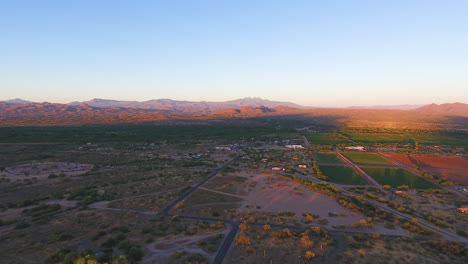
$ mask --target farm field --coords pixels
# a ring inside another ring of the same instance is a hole
[[[403,169],[385,168],[370,168],[361,168],[368,174],[373,178],[382,185],[389,185],[395,187],[402,185],[407,185],[411,188],[422,189],[430,189],[434,188],[434,189],[438,188],[438,187],[422,178],[408,171]]]
[[[417,142],[421,144],[428,145],[439,145],[462,146],[468,146],[468,141],[464,135],[455,134],[431,133],[427,134],[407,133],[401,132],[403,133],[353,133],[347,132],[342,135],[349,137],[353,141],[360,143],[394,143],[405,144]]]
[[[367,153],[366,153],[345,152],[344,151],[343,155],[350,159],[353,162],[359,164],[365,165],[369,164],[378,165],[392,165],[392,163],[381,157],[375,154]]]
[[[388,156],[394,159],[411,166],[417,165],[423,171],[429,173],[434,174],[443,178],[449,180],[462,184],[468,184],[468,158],[464,157],[447,157],[427,156],[401,155],[396,154]]]
[[[334,133],[330,132],[331,133],[306,133],[305,135],[311,144],[324,145],[341,144],[346,143],[350,143],[349,139],[338,133]]]
[[[329,178],[329,181],[341,184],[358,185],[366,185],[367,183],[354,169],[350,167],[340,166],[320,166],[320,170]]]
[[[345,162],[334,153],[315,153],[315,157],[316,157],[318,162],[321,163],[329,163],[338,164],[342,164]]]
[[[442,168],[455,169],[468,169],[468,158],[464,157],[447,157],[427,156],[403,155],[393,154],[395,155],[390,155],[390,157],[411,166],[413,165],[417,165],[420,167]]]
[[[0,258],[6,263],[63,263],[64,259],[91,251],[94,256],[100,255],[98,263],[104,263],[119,255],[126,255],[132,263],[211,263],[224,237],[231,237],[230,246],[223,263],[260,263],[271,260],[275,263],[295,263],[301,255],[300,263],[327,263],[336,245],[332,243],[336,230],[381,234],[406,235],[399,225],[389,229],[383,221],[374,221],[368,217],[376,212],[380,218],[391,222],[390,226],[399,224],[392,217],[374,209],[363,199],[345,195],[339,192],[353,184],[355,188],[371,188],[357,172],[331,151],[333,145],[309,146],[305,149],[291,151],[284,148],[283,143],[298,140],[299,135],[292,126],[260,125],[237,123],[239,125],[146,126],[57,127],[49,128],[0,128],[0,230],[4,239],[0,243],[6,250],[0,253]],[[418,188],[435,188],[432,184],[404,170],[374,168],[372,177],[381,177],[394,187],[404,184]],[[432,214],[435,220],[448,225],[451,232],[465,230],[467,226],[454,215],[439,208],[437,217],[431,207],[435,200],[426,198],[420,215]],[[374,153],[345,152],[354,162],[376,166],[388,162]],[[334,185],[312,179],[311,153],[315,153],[320,169]],[[337,142],[345,139],[337,133],[319,133],[318,138]],[[440,170],[466,170],[461,161],[449,160],[450,168],[430,168]],[[440,207],[464,202],[455,199],[441,198]],[[250,227],[234,236],[237,226],[247,222]],[[216,150],[217,145],[234,145],[236,150]],[[288,169],[304,163],[308,165],[305,169]],[[1,143],[3,136],[11,137],[13,142]],[[400,197],[399,204],[408,204],[407,197]],[[326,230],[332,231],[326,241],[322,241]],[[271,168],[276,166],[287,169],[273,172]],[[249,246],[242,234],[251,240]]]

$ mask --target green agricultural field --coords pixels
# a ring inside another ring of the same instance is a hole
[[[385,168],[362,168],[367,174],[373,178],[382,185],[389,185],[395,187],[402,185],[407,185],[411,188],[422,189],[433,189],[438,187],[422,178],[408,171],[403,169]]]
[[[342,154],[345,156],[353,162],[359,164],[363,164],[392,165],[392,163],[381,157],[375,154],[367,153],[355,153],[347,152]]]
[[[320,166],[320,170],[324,173],[323,174],[329,178],[329,181],[341,184],[358,185],[366,185],[367,183],[354,169],[350,167],[340,166]]]
[[[344,135],[348,137],[355,142],[366,144],[379,143],[385,144],[388,143],[409,144],[413,144],[417,142],[424,145],[441,145],[464,146],[468,146],[468,140],[466,139],[466,135],[462,135],[454,133],[452,134],[445,134],[435,132],[431,134],[402,133],[344,133]]]
[[[341,164],[345,162],[334,153],[315,153],[315,157],[316,157],[318,162],[320,163],[324,163]]]
[[[337,144],[350,143],[349,139],[338,133],[328,132],[330,133],[306,133],[305,135],[311,144],[322,145],[330,145]]]

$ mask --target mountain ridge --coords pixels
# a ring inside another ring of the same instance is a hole
[[[305,107],[294,103],[286,102],[272,101],[256,97],[247,97],[244,98],[221,102],[198,101],[189,101],[166,99],[153,99],[145,101],[122,101],[116,100],[95,98],[89,101],[77,102],[72,102],[68,105],[76,105],[80,103],[84,103],[91,106],[98,107],[120,107],[140,109],[146,109],[163,111],[168,112],[175,112],[190,113],[197,112],[206,114],[237,107],[245,106],[260,107],[258,106],[274,107],[282,105],[299,108],[305,108]]]
[[[431,105],[412,110],[364,109],[308,108],[303,109],[280,105],[275,107],[259,106],[242,106],[214,111],[207,113],[133,108],[117,107],[97,107],[82,103],[75,105],[48,103],[35,103],[11,104],[0,101],[0,126],[49,126],[72,125],[107,124],[129,124],[155,122],[165,120],[196,120],[219,119],[268,118],[275,117],[301,119],[316,124],[340,126],[365,127],[410,128],[437,129],[468,129],[468,104],[459,103],[438,105]]]

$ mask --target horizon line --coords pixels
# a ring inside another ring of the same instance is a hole
[[[245,97],[233,99],[222,101],[216,101],[202,100],[198,101],[194,100],[182,100],[167,98],[154,98],[146,100],[121,100],[117,99],[101,98],[95,97],[91,99],[82,101],[73,101],[66,103],[61,102],[43,101],[42,102],[23,99],[18,97],[15,98],[0,100],[0,102],[5,102],[17,100],[24,101],[28,103],[41,103],[62,104],[66,105],[74,103],[86,103],[87,101],[98,100],[102,100],[122,102],[136,102],[140,103],[158,100],[168,100],[182,102],[191,102],[200,103],[204,102],[211,103],[222,103],[232,101],[250,99],[257,99],[266,101],[282,103],[295,104],[301,107],[306,108],[356,108],[367,107],[365,108],[379,107],[418,106],[434,105],[453,104],[461,103],[462,104],[468,104],[461,102],[454,102],[436,103],[432,102],[430,103],[392,104],[384,104],[362,105],[357,105],[335,106],[322,106],[304,105],[291,101],[280,101],[262,98],[263,97]]]

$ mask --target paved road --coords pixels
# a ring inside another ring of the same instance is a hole
[[[424,227],[429,229],[435,233],[438,233],[444,235],[452,240],[459,241],[467,245],[468,241],[468,240],[454,233],[448,231],[444,229],[442,229],[419,218],[418,219],[418,224]],[[378,202],[368,199],[367,199],[369,203],[383,210],[399,216],[407,220],[410,220],[417,217],[405,214],[394,209],[381,204]],[[350,192],[343,189],[341,189],[342,193],[349,195],[354,195],[354,194]]]
[[[223,261],[228,252],[230,247],[234,241],[240,225],[243,221],[231,220],[206,217],[201,217],[181,215],[180,218],[182,219],[202,221],[215,223],[221,221],[231,226],[231,229],[225,237],[216,254],[212,263],[215,264],[222,264]],[[337,263],[338,256],[342,253],[344,246],[344,241],[342,237],[343,234],[351,235],[362,234],[370,234],[372,233],[360,231],[338,230],[324,226],[320,226],[334,235],[337,239],[338,244],[335,253],[329,258],[329,263]],[[388,211],[406,219],[411,219],[413,218],[390,208],[381,205],[372,201],[368,201],[381,209]],[[435,240],[432,238],[418,237],[414,237],[407,235],[385,235],[379,234],[380,237],[395,238],[407,237],[419,241],[424,241]],[[306,230],[314,226],[294,226],[288,225],[270,224],[271,227],[276,228],[287,228],[291,230]],[[427,226],[422,222],[417,222],[420,224],[436,232],[445,234],[453,240],[453,236],[454,234],[444,230],[440,230],[431,225]],[[464,243],[464,245],[468,245],[468,242],[464,239],[459,237],[454,240]],[[248,223],[248,225],[255,226],[262,226],[266,223]],[[147,216],[148,212],[131,210],[126,210],[130,212],[138,212]],[[95,209],[106,209],[99,207],[95,207]],[[165,216],[172,217],[171,213]],[[350,192],[342,190],[345,194]],[[121,209],[124,211],[127,209]]]
[[[468,244],[468,239],[460,236],[454,233],[438,227],[430,223],[418,218],[418,224],[424,227],[429,229],[434,232],[442,235],[452,240],[459,241],[465,244]],[[370,200],[372,199],[367,199],[368,202],[377,207],[392,214],[397,215],[407,220],[410,220],[417,217],[405,214],[394,209],[386,206],[376,201]],[[348,191],[341,187],[334,185],[336,187],[340,189],[343,194],[350,195],[356,195],[349,191]],[[308,180],[318,183],[322,181],[311,177],[309,177]]]
[[[335,235],[337,242],[337,247],[331,255],[329,256],[328,263],[333,264],[334,264],[338,263],[338,259],[340,255],[344,252],[345,248],[345,244],[344,237],[343,233],[337,233],[339,234],[335,234]]]
[[[220,167],[211,172],[210,174],[195,185],[181,195],[162,209],[158,214],[159,215],[163,216],[168,214],[171,209],[179,203],[186,199],[188,197],[196,190],[216,175],[224,168],[237,158],[238,158],[240,153],[236,152],[236,156],[230,160],[225,163]]]
[[[352,166],[368,183],[377,187],[381,188],[383,187],[379,184],[371,177],[358,166],[339,152],[340,151],[335,150],[335,153],[343,160],[348,164]]]
[[[237,223],[230,223],[231,227],[231,229],[227,236],[224,239],[222,243],[218,249],[217,253],[212,263],[213,264],[221,264],[226,256],[229,249],[234,240],[239,228],[239,224]]]
[[[221,264],[234,240],[239,228],[240,221],[205,217],[183,216],[179,216],[180,218],[185,219],[212,222],[216,222],[221,221],[231,226],[231,230],[226,236],[217,252],[213,262],[215,264]],[[234,160],[239,157],[239,153],[236,152],[236,156],[222,165],[222,166],[216,169],[203,179],[165,207],[159,213],[151,213],[151,215],[166,216],[170,216],[169,211],[178,203],[186,199],[191,194],[220,172],[224,168]],[[444,235],[452,240],[459,241],[468,246],[468,240],[448,231],[439,228],[418,218],[418,223],[422,226],[427,228],[437,233]],[[356,234],[369,234],[366,232],[337,230],[324,227],[324,228],[335,235],[338,240],[337,254],[330,259],[330,263],[336,263],[338,256],[344,247],[343,242],[339,238],[343,233],[351,235]],[[409,220],[415,217],[410,216],[371,200],[367,200],[373,205],[381,209]],[[335,152],[346,162],[351,166],[355,168],[358,172],[362,172],[364,177],[370,179],[375,182],[375,185],[380,186],[369,176],[356,165],[349,160],[337,151]],[[273,227],[282,228],[288,228],[292,230],[302,230],[310,228],[310,226],[296,226],[269,224]],[[382,237],[409,237],[411,236],[387,235],[379,235]],[[432,239],[426,238],[419,238],[411,237],[412,239],[423,241]],[[338,187],[344,194],[353,195],[352,193],[343,189]],[[262,223],[249,223],[249,225],[261,226],[265,225]],[[126,211],[136,212],[148,215],[148,212],[142,212],[134,210],[128,210]],[[311,178],[310,181],[320,182],[320,180]],[[304,137],[305,144],[308,144],[308,140]],[[95,207],[97,209],[107,209],[109,208]]]

